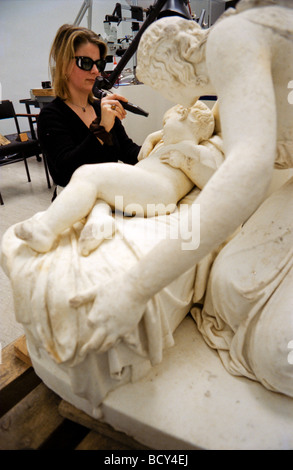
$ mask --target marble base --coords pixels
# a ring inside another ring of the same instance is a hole
[[[245,378],[232,376],[225,370],[216,352],[207,346],[199,333],[193,320],[188,316],[175,332],[175,346],[165,352],[163,362],[157,366],[142,380],[133,384],[128,384],[110,393],[102,405],[103,420],[117,430],[122,431],[148,447],[159,450],[186,450],[190,449],[229,450],[255,449],[264,450],[276,449],[280,450],[293,449],[293,399],[267,390],[260,384]]]

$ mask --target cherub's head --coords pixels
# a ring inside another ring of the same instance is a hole
[[[186,108],[180,105],[177,105],[168,110],[165,114],[163,120],[163,134],[165,143],[175,143],[184,140],[193,140],[197,143],[209,139],[213,134],[215,126],[215,122],[213,114],[209,107],[205,105],[202,101],[197,101],[192,107]]]

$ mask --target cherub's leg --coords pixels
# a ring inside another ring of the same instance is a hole
[[[136,214],[141,216],[148,215],[148,205],[160,204],[161,214],[164,210],[164,205],[176,204],[178,200],[176,190],[171,182],[157,173],[145,170],[136,166],[112,163],[85,165],[76,170],[69,183],[51,205],[36,222],[32,218],[16,227],[16,235],[27,242],[29,246],[39,252],[45,252],[49,250],[58,235],[84,217],[88,215],[97,199],[102,199],[112,207],[122,211],[126,210],[131,213],[135,210]]]
[[[38,219],[34,218],[29,219],[18,225],[15,230],[16,235],[23,240],[33,249],[39,252],[46,252],[50,250],[55,240],[58,235],[88,214],[96,200],[97,194],[97,189],[96,178],[98,181],[98,173],[96,165],[86,165],[77,169],[72,177],[70,182],[44,213]]]
[[[168,179],[166,173],[161,171],[157,162],[154,166],[149,160],[147,167],[148,171],[139,164],[135,167],[126,165],[112,167],[111,174],[111,179],[105,177],[99,184],[100,189],[99,193],[103,200],[99,200],[92,210],[89,216],[85,226],[81,233],[79,240],[79,250],[82,255],[86,256],[100,245],[104,239],[112,238],[115,228],[115,219],[112,215],[112,210],[115,209],[129,216],[134,215],[152,217],[158,215],[164,215],[174,211],[178,200],[182,197],[182,185],[178,184],[179,176],[168,173]],[[191,188],[187,187],[186,193]],[[178,186],[180,186],[180,190],[178,193]],[[160,164],[161,168],[164,166]]]
[[[79,240],[79,250],[81,255],[86,256],[100,245],[104,239],[108,239],[112,237],[115,230],[115,220],[112,216],[112,210],[110,206],[104,201],[98,200],[92,210],[80,235]]]

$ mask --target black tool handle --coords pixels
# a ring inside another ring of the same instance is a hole
[[[148,117],[149,113],[145,111],[141,108],[136,105],[129,102],[125,102],[121,100],[119,100],[119,101],[126,110],[131,112],[135,114],[141,115],[147,117]]]
[[[141,108],[134,104],[120,100],[119,101],[126,110],[131,112],[135,114],[138,114],[146,117],[150,114]],[[99,88],[99,85],[98,80],[103,77],[99,76],[96,80],[95,84],[93,88],[93,92],[94,96],[100,99],[101,99],[109,94],[111,95],[113,93],[105,91]]]

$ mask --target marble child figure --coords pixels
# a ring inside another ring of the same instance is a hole
[[[164,114],[162,138],[147,157],[138,162],[135,166],[116,164],[85,165],[76,170],[66,188],[37,221],[33,219],[24,222],[16,228],[16,234],[38,252],[45,252],[50,250],[57,236],[87,215],[98,200],[94,210],[94,225],[89,220],[81,234],[79,242],[81,253],[85,255],[98,246],[103,239],[112,235],[114,224],[110,208],[143,216],[152,216],[173,212],[177,203],[196,185],[200,190],[223,160],[223,155],[220,150],[222,138],[213,135],[214,129],[214,117],[212,112],[203,102],[199,101],[189,109],[177,104]],[[100,231],[97,225],[97,216],[99,221]]]

